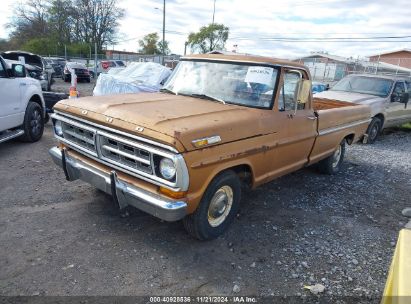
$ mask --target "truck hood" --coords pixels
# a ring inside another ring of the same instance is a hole
[[[90,119],[91,113],[102,114],[93,116],[93,120],[105,125],[113,117],[112,127],[115,127],[115,121],[121,121],[145,128],[138,134],[158,141],[156,134],[170,137],[182,144],[187,151],[196,149],[192,143],[193,140],[218,135],[222,138],[220,144],[273,132],[269,128],[270,124],[264,123],[261,119],[265,111],[256,109],[233,105],[179,95],[175,95],[163,93],[141,93],[137,94],[128,94],[86,97],[78,99],[65,100],[61,101],[54,107],[58,110],[74,114],[85,119]],[[135,134],[135,127],[128,129],[122,129]],[[88,112],[87,116],[82,114]]]
[[[351,92],[339,91],[328,90],[314,95],[314,97],[319,98],[331,99],[349,102],[366,105],[370,105],[375,103],[384,102],[385,99],[374,95]]]

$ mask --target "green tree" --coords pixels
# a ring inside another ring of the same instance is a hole
[[[169,45],[168,41],[164,41],[164,50],[163,47],[163,41],[159,41],[157,44],[158,49],[159,49],[161,54],[168,55],[171,53],[170,48],[169,50]]]
[[[154,32],[155,33],[151,33],[144,36],[143,39],[139,40],[140,52],[144,54],[159,54],[161,53],[158,47],[159,38],[158,34]]]
[[[58,43],[50,38],[35,38],[31,39],[22,45],[21,49],[30,52],[37,54],[45,55],[54,54],[56,51],[55,46]]]
[[[139,40],[140,51],[141,53],[149,55],[154,54],[163,54],[163,51],[166,55],[170,54],[169,44],[168,41],[165,41],[164,46],[164,51],[163,49],[163,45],[162,41],[160,41],[159,35],[155,32],[147,34],[142,38],[144,39]]]
[[[194,33],[190,33],[188,37],[188,43],[193,51],[198,51],[201,53],[205,53],[210,52],[216,50],[223,50],[229,34],[229,28],[221,24],[213,23],[215,24],[209,24],[208,26],[204,26],[200,28],[199,32]]]

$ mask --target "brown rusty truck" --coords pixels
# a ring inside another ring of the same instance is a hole
[[[49,150],[55,163],[63,169],[67,180],[81,179],[110,194],[119,207],[133,206],[166,221],[182,220],[187,231],[200,240],[216,238],[229,226],[239,209],[242,184],[246,184],[252,188],[309,165],[319,162],[319,168],[322,172],[333,174],[339,171],[344,156],[346,143],[351,144],[357,141],[363,136],[370,121],[370,111],[369,106],[337,101],[312,99],[310,75],[306,67],[295,63],[263,57],[236,55],[209,54],[205,55],[193,55],[182,59],[160,93],[127,94],[111,96],[88,97],[60,101],[54,108],[52,119],[59,144]]]

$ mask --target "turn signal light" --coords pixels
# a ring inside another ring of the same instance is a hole
[[[162,187],[160,187],[159,190],[159,192],[167,196],[175,199],[179,199],[184,197],[186,196],[186,192],[184,191],[173,191],[169,189]]]

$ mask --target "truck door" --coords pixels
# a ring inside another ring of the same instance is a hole
[[[0,124],[0,132],[11,128],[16,127],[20,124],[21,101],[20,86],[20,80],[17,78],[8,77],[7,73],[6,66],[0,58]]]
[[[280,83],[280,94],[278,100],[278,117],[283,122],[278,134],[279,142],[278,150],[279,152],[278,157],[275,161],[275,165],[278,175],[282,175],[302,167],[308,162],[308,158],[314,143],[317,133],[317,118],[315,115],[310,102],[305,104],[297,104],[297,97],[300,79],[307,77],[304,71],[290,69],[284,71],[282,79]]]
[[[390,99],[386,105],[386,111],[387,115],[386,120],[386,126],[391,126],[401,124],[411,120],[411,104],[409,104],[410,98],[409,96],[406,96],[406,93],[411,92],[411,88],[407,88],[405,81],[398,81],[395,85]],[[405,103],[404,96],[408,99],[408,103]]]

